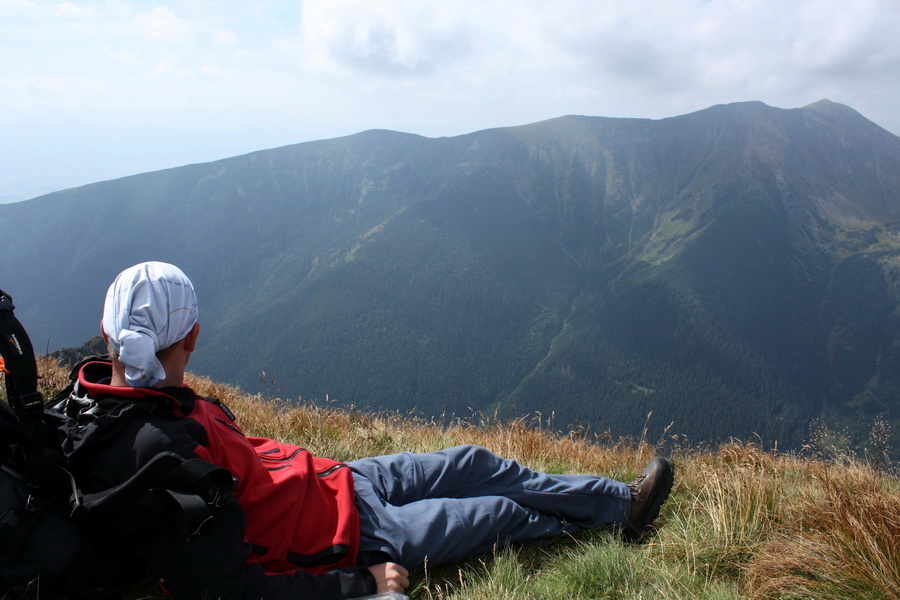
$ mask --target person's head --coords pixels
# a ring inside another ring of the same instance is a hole
[[[145,262],[129,268],[118,275],[107,292],[101,324],[101,330],[114,360],[114,384],[136,387],[151,387],[159,385],[182,385],[183,370],[198,335],[198,302],[191,282],[183,272],[173,265],[160,262]],[[116,368],[123,372],[124,382],[116,382]]]

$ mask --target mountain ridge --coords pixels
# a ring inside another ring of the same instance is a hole
[[[185,268],[201,295],[203,337],[192,367],[217,378],[258,390],[262,371],[288,397],[336,398],[342,402],[435,415],[496,410],[508,415],[538,410],[591,429],[633,434],[653,411],[661,427],[675,420],[695,440],[756,434],[792,447],[801,443],[809,418],[825,416],[850,425],[880,414],[897,420],[893,365],[900,357],[892,345],[900,334],[895,315],[900,279],[897,232],[900,212],[900,139],[844,105],[822,100],[798,109],[779,109],[757,102],[725,104],[662,120],[569,116],[439,139],[383,130],[253,152],[241,156],[103,182],[0,208],[0,225],[19,227],[0,242],[0,272],[35,331],[35,346],[77,345],[95,333],[104,289],[119,270],[144,259],[167,260]]]

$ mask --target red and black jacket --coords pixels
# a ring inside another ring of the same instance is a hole
[[[200,458],[230,470],[238,482],[232,501],[216,516],[210,534],[189,540],[172,539],[165,531],[141,544],[148,566],[175,598],[345,598],[375,593],[375,581],[367,569],[355,566],[359,545],[359,517],[355,506],[351,471],[341,462],[315,457],[302,447],[243,435],[229,410],[219,401],[200,397],[188,388],[133,388],[105,385],[112,372],[109,362],[93,361],[81,365],[72,395],[51,409],[58,415],[61,448],[87,489],[103,490],[125,481],[159,452],[174,452],[186,458]]]

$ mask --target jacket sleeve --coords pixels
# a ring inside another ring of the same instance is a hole
[[[338,600],[376,593],[376,581],[367,568],[336,569],[316,576],[299,570],[296,575],[284,574],[266,574],[259,564],[247,563],[250,550],[244,539],[246,519],[243,510],[235,499],[229,495],[228,501],[216,514],[203,535],[190,538],[171,527],[162,527],[144,542],[145,559],[152,574],[159,578],[164,589],[177,600],[209,599],[236,600],[301,600],[305,599]]]

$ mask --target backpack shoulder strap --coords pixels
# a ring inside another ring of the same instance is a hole
[[[20,421],[20,430],[23,436],[30,438],[35,436],[40,422],[44,404],[43,396],[37,390],[37,369],[32,345],[26,332],[15,316],[12,297],[0,289],[0,355],[2,355],[8,402],[15,411]]]
[[[27,478],[39,485],[47,486],[52,479],[45,456],[43,422],[44,398],[37,388],[38,374],[33,348],[30,340],[24,328],[15,316],[12,297],[0,289],[0,353],[2,357],[8,403],[18,418],[17,434],[28,465]]]
[[[57,456],[50,456],[45,445],[44,407],[45,403],[43,396],[37,389],[38,376],[33,347],[24,328],[15,316],[12,297],[0,289],[0,356],[3,360],[8,406],[4,406],[1,412],[4,422],[4,430],[13,428],[10,424],[11,412],[15,413],[17,424],[15,434],[26,464],[23,473],[25,480],[41,489],[56,503],[78,507],[81,494],[75,481],[64,462]]]

